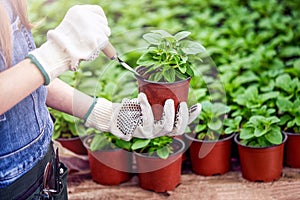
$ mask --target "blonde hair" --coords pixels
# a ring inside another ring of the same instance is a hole
[[[5,64],[7,68],[11,65],[12,59],[12,44],[10,20],[7,12],[2,4],[0,4],[0,17],[1,21],[0,26],[0,51],[1,51],[4,58]],[[28,19],[27,14],[27,4],[26,0],[12,0],[8,1],[10,2],[14,15],[19,16],[21,24],[19,25],[23,24],[26,28],[31,29],[31,25]]]

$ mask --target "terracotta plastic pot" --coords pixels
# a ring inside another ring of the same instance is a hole
[[[84,139],[79,137],[75,137],[73,138],[57,138],[56,140],[61,143],[62,146],[77,154],[83,155],[87,155],[87,150],[83,144],[82,139]]]
[[[140,187],[146,190],[149,190],[157,192],[162,192],[171,191],[175,189],[180,183],[181,177],[181,173],[182,155],[184,148],[184,143],[179,139],[174,138],[173,142],[177,150],[166,159],[162,159],[158,157],[137,153],[135,151],[135,156],[137,164],[137,169]]]
[[[193,138],[190,134],[185,134],[186,138],[192,142],[189,148],[190,158],[193,172],[197,174],[206,176],[219,175],[224,174],[230,170],[230,164],[232,144],[234,134],[228,136],[217,141],[200,140]]]
[[[182,80],[171,83],[167,82],[155,82],[144,79],[140,78],[142,77],[137,77],[138,82],[138,86],[139,92],[141,92],[145,93],[148,99],[149,103],[152,107],[153,113],[155,120],[157,120],[161,119],[161,116],[163,111],[163,107],[167,99],[172,99],[174,100],[175,110],[177,110],[177,108],[180,102],[187,102],[188,98],[188,94],[190,82],[190,78],[186,79],[187,80]],[[141,71],[142,67],[138,67],[136,71]]]
[[[300,134],[298,133],[291,133],[285,132],[288,136],[285,146],[285,164],[289,167],[296,168],[300,168]]]
[[[240,161],[242,176],[246,179],[250,181],[263,182],[269,182],[274,181],[280,178],[282,173],[284,153],[284,145],[287,139],[287,135],[283,132],[283,143],[269,147],[252,147],[246,146],[240,143],[238,137],[239,135],[237,134],[234,139],[238,146],[238,150]]]
[[[84,144],[88,151],[88,155],[91,172],[92,179],[96,182],[103,185],[117,185],[124,182],[130,180],[132,176],[130,172],[131,170],[132,158],[132,154],[126,150],[120,149],[105,150],[91,151],[89,147],[92,139],[94,135],[92,135],[84,139]]]

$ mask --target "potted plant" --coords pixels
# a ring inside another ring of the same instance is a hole
[[[144,34],[143,37],[149,44],[147,49],[136,62],[139,66],[136,70],[142,77],[137,76],[139,92],[144,92],[147,96],[149,102],[152,107],[154,118],[158,121],[161,117],[164,103],[167,99],[172,98],[176,109],[179,103],[183,101],[187,102],[188,98],[189,85],[191,77],[194,75],[194,70],[193,61],[200,58],[198,54],[205,51],[204,47],[199,43],[186,39],[191,33],[186,31],[182,31],[172,35],[166,31],[162,30],[154,30],[149,33]]]
[[[84,144],[88,151],[88,155],[90,166],[91,171],[92,179],[96,182],[103,185],[117,185],[123,182],[127,181],[131,178],[132,154],[130,151],[131,147],[131,142],[122,140],[118,138],[112,134],[107,132],[104,133],[94,130],[95,133],[88,136],[84,139]]]
[[[277,99],[276,103],[278,110],[278,114],[280,118],[279,124],[281,128],[288,136],[285,146],[285,164],[290,167],[296,168],[300,168],[300,147],[299,149],[300,141],[300,100],[299,96],[300,86],[299,88],[300,83],[298,78],[293,79],[287,74],[283,74],[277,78],[275,83],[278,88],[280,88],[281,95]]]
[[[82,142],[82,140],[81,136],[83,137],[86,133],[84,127],[80,126],[79,127],[77,121],[79,120],[75,117],[65,113],[49,108],[49,110],[53,119],[54,123],[54,131],[52,137],[55,140],[61,143],[62,146],[77,154],[83,155],[87,155],[87,151]]]
[[[266,117],[259,115],[252,115],[248,121],[243,125],[239,134],[235,136],[235,142],[237,142],[240,161],[242,176],[246,179],[252,181],[267,182],[276,180],[280,178],[282,172],[283,164],[284,148],[284,144],[287,138],[286,134],[281,132],[278,122],[281,120],[274,116]]]
[[[140,187],[147,190],[151,190],[157,192],[164,192],[168,191],[173,190],[180,184],[181,174],[182,153],[183,154],[185,147],[184,142],[178,138],[174,138],[167,136],[162,136],[157,138],[151,139],[145,139],[133,138],[133,143],[131,148],[134,152],[136,160]]]
[[[185,136],[190,143],[189,150],[190,158],[193,171],[197,174],[208,176],[224,174],[230,170],[230,160],[232,140],[234,133],[239,130],[240,117],[233,119],[226,118],[226,114],[229,114],[230,108],[224,104],[219,102],[213,103],[205,100],[202,104],[202,111],[197,121],[191,124]],[[224,129],[223,124],[223,120],[226,125],[226,129]]]

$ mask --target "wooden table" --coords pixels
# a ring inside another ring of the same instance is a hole
[[[71,171],[68,178],[68,185],[69,199],[72,200],[90,199],[97,200],[115,200],[119,199],[126,200],[148,199],[153,200],[165,199],[184,200],[192,200],[197,199],[202,200],[256,200],[300,200],[300,169],[294,169],[286,167],[283,170],[282,177],[278,180],[274,182],[264,183],[250,182],[242,178],[237,161],[233,161],[232,165],[233,167],[232,171],[220,176],[204,177],[191,172],[188,164],[183,165],[181,184],[173,191],[165,193],[157,193],[141,189],[138,184],[138,178],[135,174],[130,181],[117,186],[108,186],[100,185],[92,181],[88,165],[88,160],[84,159],[81,163],[85,167],[78,171]]]

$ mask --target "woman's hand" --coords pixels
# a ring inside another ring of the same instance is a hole
[[[201,113],[201,104],[197,104],[188,109],[186,102],[181,102],[177,112],[175,112],[174,105],[174,101],[171,99],[166,100],[164,107],[163,116],[160,120],[156,121],[154,118],[151,107],[144,93],[140,93],[136,99],[125,99],[120,103],[113,103],[105,99],[101,98],[97,100],[85,117],[86,121],[85,125],[89,127],[95,128],[101,131],[109,132],[124,140],[129,140],[133,137],[149,139],[165,135],[174,136],[183,134],[188,124],[189,124]]]
[[[28,56],[31,60],[40,70],[44,77],[46,86],[52,80],[68,69],[76,70],[76,68],[82,60],[93,60],[98,56],[100,52],[108,43],[108,38],[111,32],[104,12],[103,12],[102,8],[96,5],[77,5],[69,9],[69,10],[58,27],[53,30],[50,30],[47,34],[47,41],[39,48],[31,52]]]

